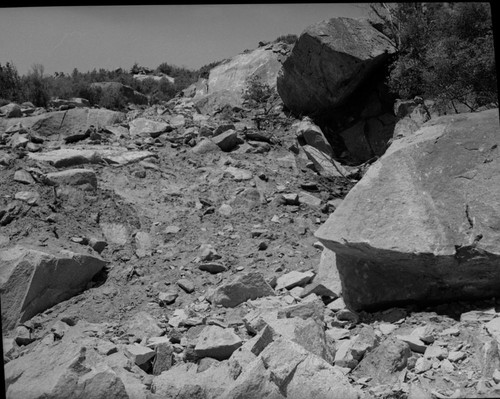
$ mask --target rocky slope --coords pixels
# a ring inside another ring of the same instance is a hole
[[[298,120],[275,108],[262,121],[260,111],[213,101],[218,112],[202,113],[194,98],[176,98],[163,105],[140,107],[125,114],[91,107],[47,112],[27,104],[6,106],[0,119],[0,292],[6,398],[418,398],[500,397],[500,309],[491,291],[496,289],[498,210],[494,206],[498,152],[498,110],[440,119],[420,100],[397,103],[387,116],[370,101],[361,103],[368,124],[371,118],[388,118],[391,140],[380,146],[380,160],[353,168],[324,130],[309,118]],[[442,286],[448,294],[447,301],[437,304],[426,301],[428,257],[454,257]],[[485,298],[467,303],[461,292],[482,290]],[[481,266],[485,256],[491,261],[480,274],[461,266]],[[445,288],[444,282],[457,277],[461,284]],[[409,292],[416,301],[409,303],[399,299]],[[408,261],[412,261],[412,280],[408,281]]]

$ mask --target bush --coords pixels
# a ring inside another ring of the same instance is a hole
[[[283,42],[291,45],[295,44],[298,40],[298,36],[294,34],[286,34],[288,35],[283,35],[274,40],[274,43],[281,42]]]
[[[9,102],[13,101],[16,102],[21,102],[22,98],[22,82],[20,77],[15,66],[11,63],[7,62],[5,66],[0,65],[0,93],[2,97]]]
[[[119,88],[115,87],[111,87],[111,88],[104,91],[100,90],[100,96],[98,104],[99,106],[107,109],[120,111],[127,107],[127,100],[121,92]]]
[[[465,105],[472,111],[491,103],[498,103],[497,82],[490,5],[486,3],[398,3],[391,6],[384,3],[371,7],[383,21],[398,50],[396,57],[391,66],[388,84],[391,91],[404,99],[413,98],[416,94],[434,98],[444,103],[457,101]]]

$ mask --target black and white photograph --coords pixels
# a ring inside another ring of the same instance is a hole
[[[0,7],[0,297],[3,361],[0,396],[9,399],[415,399],[500,398],[500,123],[497,70],[499,46],[497,5],[492,2],[323,3],[74,4],[42,5],[5,4]]]

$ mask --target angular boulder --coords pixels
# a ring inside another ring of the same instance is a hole
[[[196,355],[201,358],[208,357],[220,360],[228,359],[236,349],[237,349],[242,345],[243,341],[234,333],[233,329],[227,328],[222,328],[213,324],[212,326],[206,326],[198,337],[196,345],[194,349]]]
[[[71,252],[63,249],[58,253],[50,253],[23,247],[17,246],[0,251],[0,290],[2,301],[2,329],[7,330],[13,329],[19,322],[24,322],[40,312],[83,291],[90,279],[105,266],[107,262],[96,256]]]
[[[336,253],[338,271],[342,282],[343,296],[347,305],[355,310],[391,306],[399,303],[441,301],[497,296],[500,284],[500,212],[497,201],[500,196],[500,141],[498,108],[481,112],[440,117],[427,123],[411,136],[395,141],[380,160],[373,164],[360,182],[351,190],[346,198],[316,234],[325,246]]]
[[[395,50],[389,38],[377,31],[368,21],[341,17],[327,20],[317,23],[307,28],[301,35],[290,55],[283,64],[283,68],[277,79],[277,89],[284,103],[292,112],[305,114],[320,113],[341,105],[378,66],[384,63]]]
[[[145,118],[137,118],[130,122],[129,127],[129,132],[131,137],[137,137],[135,136],[144,137],[151,137],[155,138],[159,136],[164,132],[171,130],[170,125],[164,122],[159,122]]]
[[[232,281],[224,284],[217,288],[212,294],[210,298],[212,303],[226,307],[235,307],[244,302],[250,299],[255,299],[266,296],[274,296],[275,293],[271,286],[267,283],[263,275],[257,272],[251,272],[237,277]]]

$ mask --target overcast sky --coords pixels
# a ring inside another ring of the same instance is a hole
[[[163,62],[195,69],[211,62],[231,57],[248,49],[256,48],[259,41],[271,41],[281,35],[292,33],[299,35],[309,25],[335,16],[358,17],[368,17],[367,4],[355,3],[297,4],[176,5],[124,6],[85,6],[0,8],[0,65],[12,61],[20,74],[25,74],[35,62],[44,65],[46,73],[71,72],[75,67],[84,72],[97,68],[114,69],[120,67],[128,69],[136,62],[143,66],[154,68]]]

